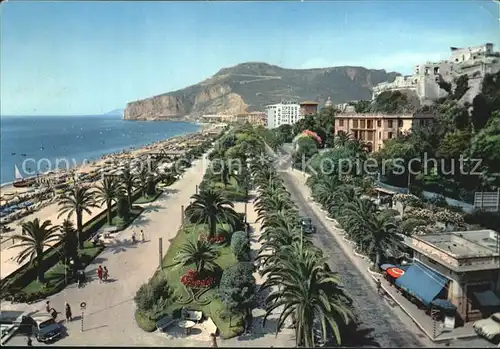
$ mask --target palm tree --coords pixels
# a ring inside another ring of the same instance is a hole
[[[334,140],[334,146],[338,148],[346,146],[352,139],[352,135],[347,133],[343,131],[339,131],[335,137]]]
[[[78,240],[77,233],[72,222],[66,218],[60,227],[60,231],[64,242],[63,248],[66,261],[73,260],[76,265],[78,262]]]
[[[120,180],[127,194],[129,209],[132,209],[132,200],[134,188],[136,188],[138,183],[137,182],[137,178],[131,173],[130,169],[125,169],[120,176]]]
[[[215,236],[217,223],[228,223],[232,225],[237,221],[238,217],[237,213],[234,210],[234,204],[226,199],[218,192],[211,190],[202,190],[199,194],[195,194],[191,198],[195,200],[187,207],[185,211],[187,218],[197,221],[197,223],[206,223],[209,227],[209,237]]]
[[[98,207],[95,200],[95,193],[91,187],[83,187],[75,185],[64,193],[57,205],[60,205],[58,218],[62,215],[67,213],[68,220],[72,215],[76,215],[76,223],[78,235],[78,243],[79,249],[84,249],[83,230],[82,232],[83,224],[83,212],[90,214],[92,213],[90,209]]]
[[[96,195],[99,204],[106,203],[107,217],[107,221],[108,225],[112,225],[112,207],[113,201],[117,200],[123,192],[123,188],[119,180],[115,177],[105,177],[102,182],[100,186],[98,186]]]
[[[280,331],[285,321],[291,316],[295,321],[296,346],[315,347],[315,328],[319,327],[324,343],[329,331],[332,331],[337,343],[341,343],[341,335],[339,326],[347,323],[354,318],[350,308],[351,300],[346,294],[337,275],[330,270],[324,258],[319,258],[317,252],[305,248],[299,256],[294,254],[288,258],[282,259],[280,263],[270,270],[268,278],[260,288],[274,288],[273,292],[266,298],[266,314],[263,321],[278,308],[283,307],[277,324],[276,333]]]
[[[137,173],[136,178],[138,185],[141,190],[143,196],[146,196],[147,192],[147,188],[151,180],[151,175],[146,167],[142,167],[140,171]]]
[[[375,261],[374,259],[375,268],[378,272],[381,262],[381,256],[397,256],[397,253],[401,252],[403,247],[402,238],[399,234],[398,227],[393,216],[389,215],[384,212],[379,212],[370,219],[366,223],[370,233],[364,240],[368,246],[369,255],[375,255]]]
[[[182,245],[175,259],[179,266],[187,266],[195,263],[197,274],[199,275],[208,270],[213,271],[216,266],[215,261],[219,255],[219,250],[217,246],[204,239],[198,239],[195,241],[189,241]]]
[[[58,226],[52,226],[51,220],[46,220],[40,225],[40,220],[36,217],[33,221],[29,221],[23,224],[23,229],[26,234],[24,235],[14,235],[13,239],[20,241],[8,248],[16,248],[20,247],[24,249],[19,254],[16,259],[17,263],[21,263],[28,259],[30,263],[34,263],[36,269],[38,274],[38,280],[40,283],[44,283],[44,271],[41,265],[44,247],[50,247],[51,243],[59,241],[61,237]]]

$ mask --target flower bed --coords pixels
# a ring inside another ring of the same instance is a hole
[[[195,269],[189,269],[187,273],[182,276],[181,275],[180,282],[185,286],[191,288],[208,288],[214,285],[216,280],[214,276],[210,276],[203,278],[199,276]]]
[[[221,244],[225,242],[225,237],[223,236],[217,235],[219,236],[206,237],[208,236],[201,236],[200,238],[205,240],[213,244]]]

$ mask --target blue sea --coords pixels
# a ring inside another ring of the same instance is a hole
[[[1,163],[0,182],[3,184],[11,182],[15,179],[15,164],[23,176],[27,176],[35,171],[42,172],[55,169],[56,159],[69,159],[70,163],[81,164],[84,159],[88,161],[95,160],[106,154],[145,145],[175,136],[196,132],[200,130],[200,126],[192,123],[172,121],[134,121],[124,120],[118,115],[101,115],[97,116],[1,116],[0,121],[0,155]]]

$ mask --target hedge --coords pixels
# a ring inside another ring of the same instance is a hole
[[[153,320],[151,320],[146,316],[142,314],[139,310],[135,310],[135,319],[137,324],[140,328],[146,332],[153,332],[157,329],[156,324]]]

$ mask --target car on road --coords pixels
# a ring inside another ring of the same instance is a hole
[[[500,312],[497,312],[488,318],[476,321],[473,325],[473,327],[477,334],[485,338],[494,343],[500,342]]]
[[[49,313],[42,312],[44,313],[37,313],[31,316],[33,320],[34,330],[34,335],[38,342],[51,342],[58,338],[62,336],[62,328]]]
[[[302,230],[305,234],[311,234],[316,232],[316,228],[313,224],[311,219],[307,217],[301,217],[299,220],[299,224]]]

